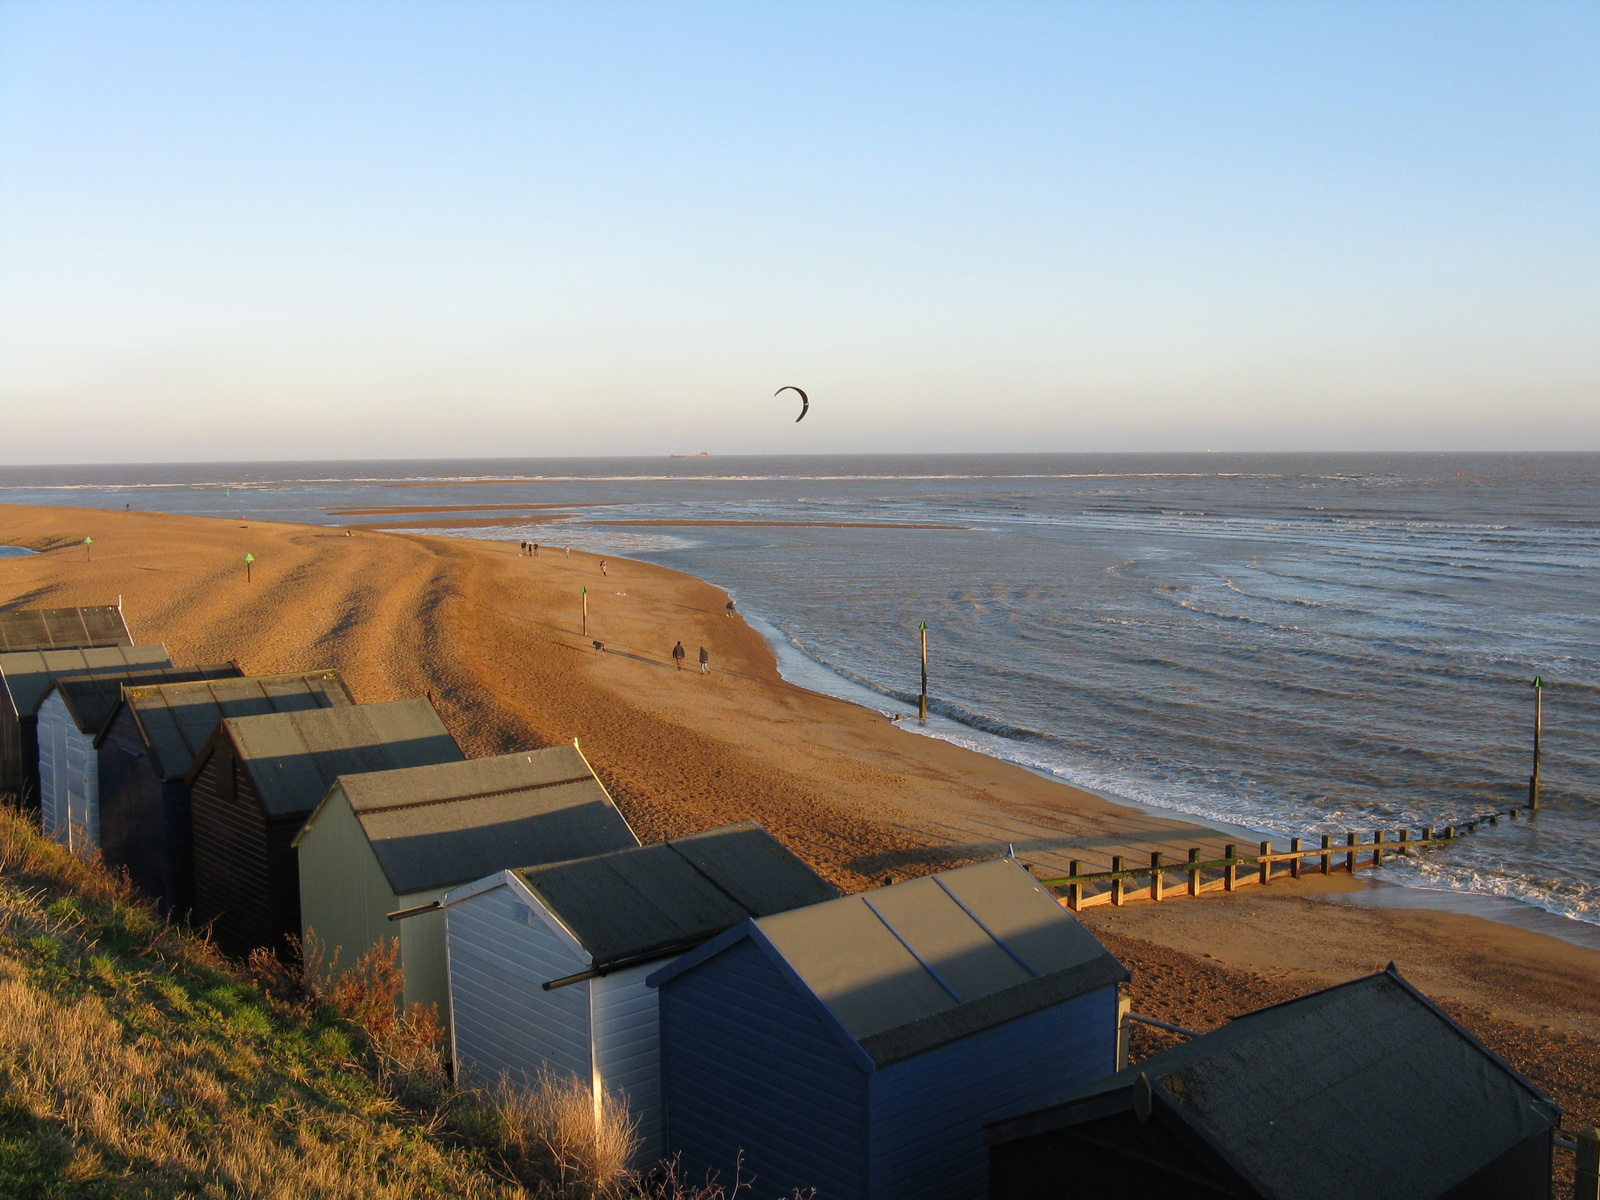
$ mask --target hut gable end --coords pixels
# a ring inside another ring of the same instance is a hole
[[[743,1150],[747,1174],[754,1174],[774,1194],[815,1187],[820,1195],[861,1196],[868,1195],[866,1110],[869,1071],[846,1051],[818,1009],[761,947],[746,936],[725,947],[661,992],[660,1007],[663,1099],[668,1121],[668,1144],[681,1154],[689,1174],[727,1170]],[[825,1158],[816,1153],[819,1146],[829,1147]]]

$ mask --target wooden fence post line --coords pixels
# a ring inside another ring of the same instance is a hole
[[[1156,902],[1161,902],[1164,897],[1164,890],[1163,853],[1159,851],[1153,851],[1150,856],[1151,864],[1151,899]]]
[[[1201,893],[1201,871],[1199,865],[1201,851],[1198,847],[1188,849],[1188,894],[1192,897],[1198,897]]]
[[[1323,852],[1320,858],[1320,873],[1325,876],[1330,874],[1332,857],[1329,852],[1332,842],[1331,835],[1323,834],[1320,840],[1320,848]]]
[[[1381,846],[1384,839],[1384,834],[1382,830],[1374,831],[1373,838],[1374,846],[1371,857],[1371,865],[1375,867],[1381,866],[1383,853]]]
[[[1237,864],[1237,845],[1228,843],[1224,848],[1225,891],[1230,892],[1235,891]]]
[[[1269,841],[1261,841],[1258,847],[1258,880],[1261,885],[1270,884],[1273,874],[1273,865],[1270,857],[1273,852],[1273,843]]]
[[[1068,906],[1074,911],[1081,909],[1083,896],[1083,884],[1075,879],[1080,873],[1080,865],[1078,860],[1070,860],[1069,865],[1069,876],[1074,878],[1068,886]]]
[[[1410,832],[1408,829],[1402,829],[1399,833],[1400,848],[1398,852],[1400,855],[1409,857],[1410,852],[1409,848]]]
[[[1348,849],[1346,855],[1346,870],[1353,875],[1357,869],[1357,852],[1353,849]],[[1347,834],[1346,846],[1352,848],[1358,844],[1358,835],[1353,832]]]
[[[1115,873],[1111,882],[1112,888],[1112,906],[1122,906],[1124,902],[1124,880],[1120,874],[1124,869],[1124,860],[1122,856],[1113,856],[1111,870]]]
[[[1302,857],[1303,843],[1301,838],[1292,838],[1291,843],[1291,853],[1296,856],[1290,860],[1290,875],[1292,879],[1299,879],[1302,874]]]

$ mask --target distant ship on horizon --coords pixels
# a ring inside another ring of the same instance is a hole
[[[702,451],[696,454],[678,454],[672,455],[669,457],[676,459],[705,458],[710,457],[709,452]]]

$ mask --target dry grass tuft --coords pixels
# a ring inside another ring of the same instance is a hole
[[[637,1181],[627,1166],[637,1148],[636,1125],[621,1098],[607,1097],[597,1105],[590,1085],[575,1077],[543,1072],[520,1087],[504,1079],[488,1098],[497,1114],[501,1139],[520,1178],[544,1177],[549,1195],[566,1200],[612,1198],[636,1194]]]

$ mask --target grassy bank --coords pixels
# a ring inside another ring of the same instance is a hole
[[[429,1009],[398,1020],[392,1002],[399,981],[390,956],[374,955],[332,990],[306,989],[297,975],[260,960],[243,967],[226,961],[205,939],[167,924],[123,880],[42,837],[29,819],[0,806],[0,1194],[11,1200],[159,1197],[382,1200],[443,1195],[471,1200],[519,1197],[717,1197],[722,1189],[645,1184],[621,1169],[632,1139],[622,1112],[596,1138],[588,1089],[555,1079],[491,1096],[455,1090],[444,1073],[438,1029]]]

